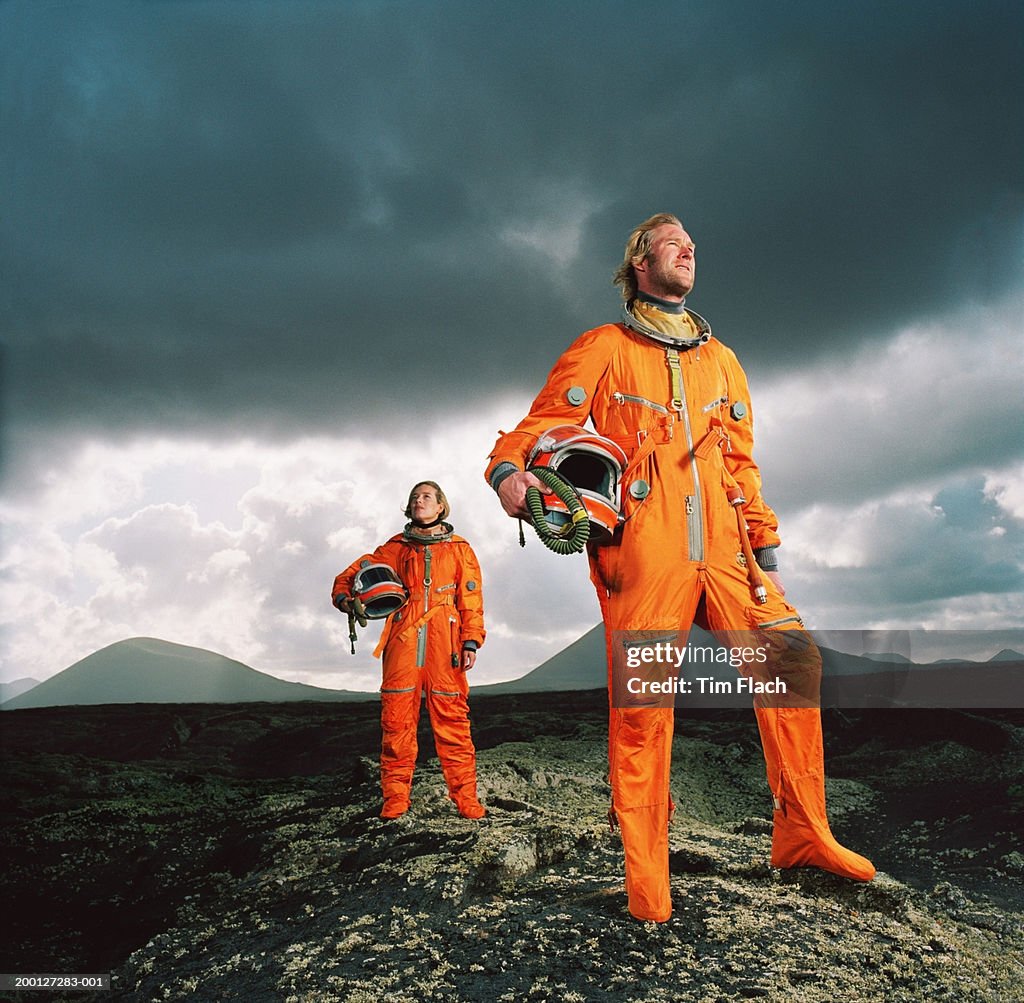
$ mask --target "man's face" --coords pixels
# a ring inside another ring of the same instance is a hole
[[[686,231],[679,225],[668,223],[656,227],[651,233],[652,240],[650,252],[644,260],[633,265],[639,290],[653,296],[671,300],[680,300],[692,290],[695,279],[695,245]]]
[[[412,519],[417,523],[428,524],[434,521],[439,517],[443,507],[438,500],[435,489],[429,485],[423,484],[415,487],[410,497],[410,510]]]

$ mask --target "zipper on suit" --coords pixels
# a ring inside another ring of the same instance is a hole
[[[691,560],[703,561],[704,552],[702,530],[702,519],[699,506],[699,495],[685,495],[685,508],[687,525],[688,547],[689,556]]]
[[[432,583],[431,572],[431,551],[429,545],[425,545],[423,549],[424,553],[424,577],[423,584],[424,592],[423,615],[427,613],[430,603],[430,587]],[[424,623],[417,629],[417,658],[416,663],[417,667],[422,667],[425,663],[428,623]]]
[[[612,399],[617,403],[622,405],[628,402],[639,404],[666,415],[669,413],[666,407],[641,396],[619,392],[616,391],[611,394]]]
[[[794,623],[802,627],[804,622],[801,617],[796,615],[786,617],[774,620],[756,623],[756,628],[761,629],[773,629],[786,624]]]
[[[724,395],[702,407],[702,413],[706,413],[728,402],[728,395]]]
[[[694,494],[686,496],[686,505],[689,551],[689,559],[695,561],[705,560],[702,505],[700,480],[695,453],[692,431],[687,405],[678,349],[666,348],[666,364],[670,370],[671,380],[672,406],[682,418],[693,479]]]

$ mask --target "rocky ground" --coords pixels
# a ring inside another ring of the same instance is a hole
[[[621,844],[609,828],[604,693],[481,698],[473,704],[485,820],[464,821],[446,800],[426,729],[411,812],[393,823],[378,819],[375,705],[136,706],[8,712],[0,717],[3,738],[4,972],[113,972],[113,989],[94,1000],[412,1001],[629,1000],[660,1001],[1020,1001],[1024,982],[1024,714],[892,711],[827,716],[832,819],[839,838],[871,855],[883,873],[865,886],[813,871],[776,872],[767,865],[771,826],[753,715],[723,711],[679,717],[672,790],[680,808],[671,830],[673,917],[667,924],[638,923],[625,912]]]

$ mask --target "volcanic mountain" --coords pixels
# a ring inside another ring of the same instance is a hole
[[[326,689],[278,679],[225,656],[203,649],[152,638],[139,637],[120,641],[94,652],[47,680],[3,704],[3,710],[53,706],[146,703],[211,703],[284,702],[309,700],[346,701],[376,698],[376,694]]]
[[[26,692],[39,684],[39,680],[29,677],[24,677],[10,682],[0,683],[0,704],[7,700],[12,699]]]

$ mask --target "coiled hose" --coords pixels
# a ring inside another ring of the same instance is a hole
[[[531,518],[531,522],[543,544],[555,553],[563,555],[582,552],[590,535],[589,517],[581,499],[573,487],[555,472],[544,466],[529,470],[550,489],[566,505],[571,521],[558,530],[546,520],[542,493],[535,486],[526,490],[526,502]]]

